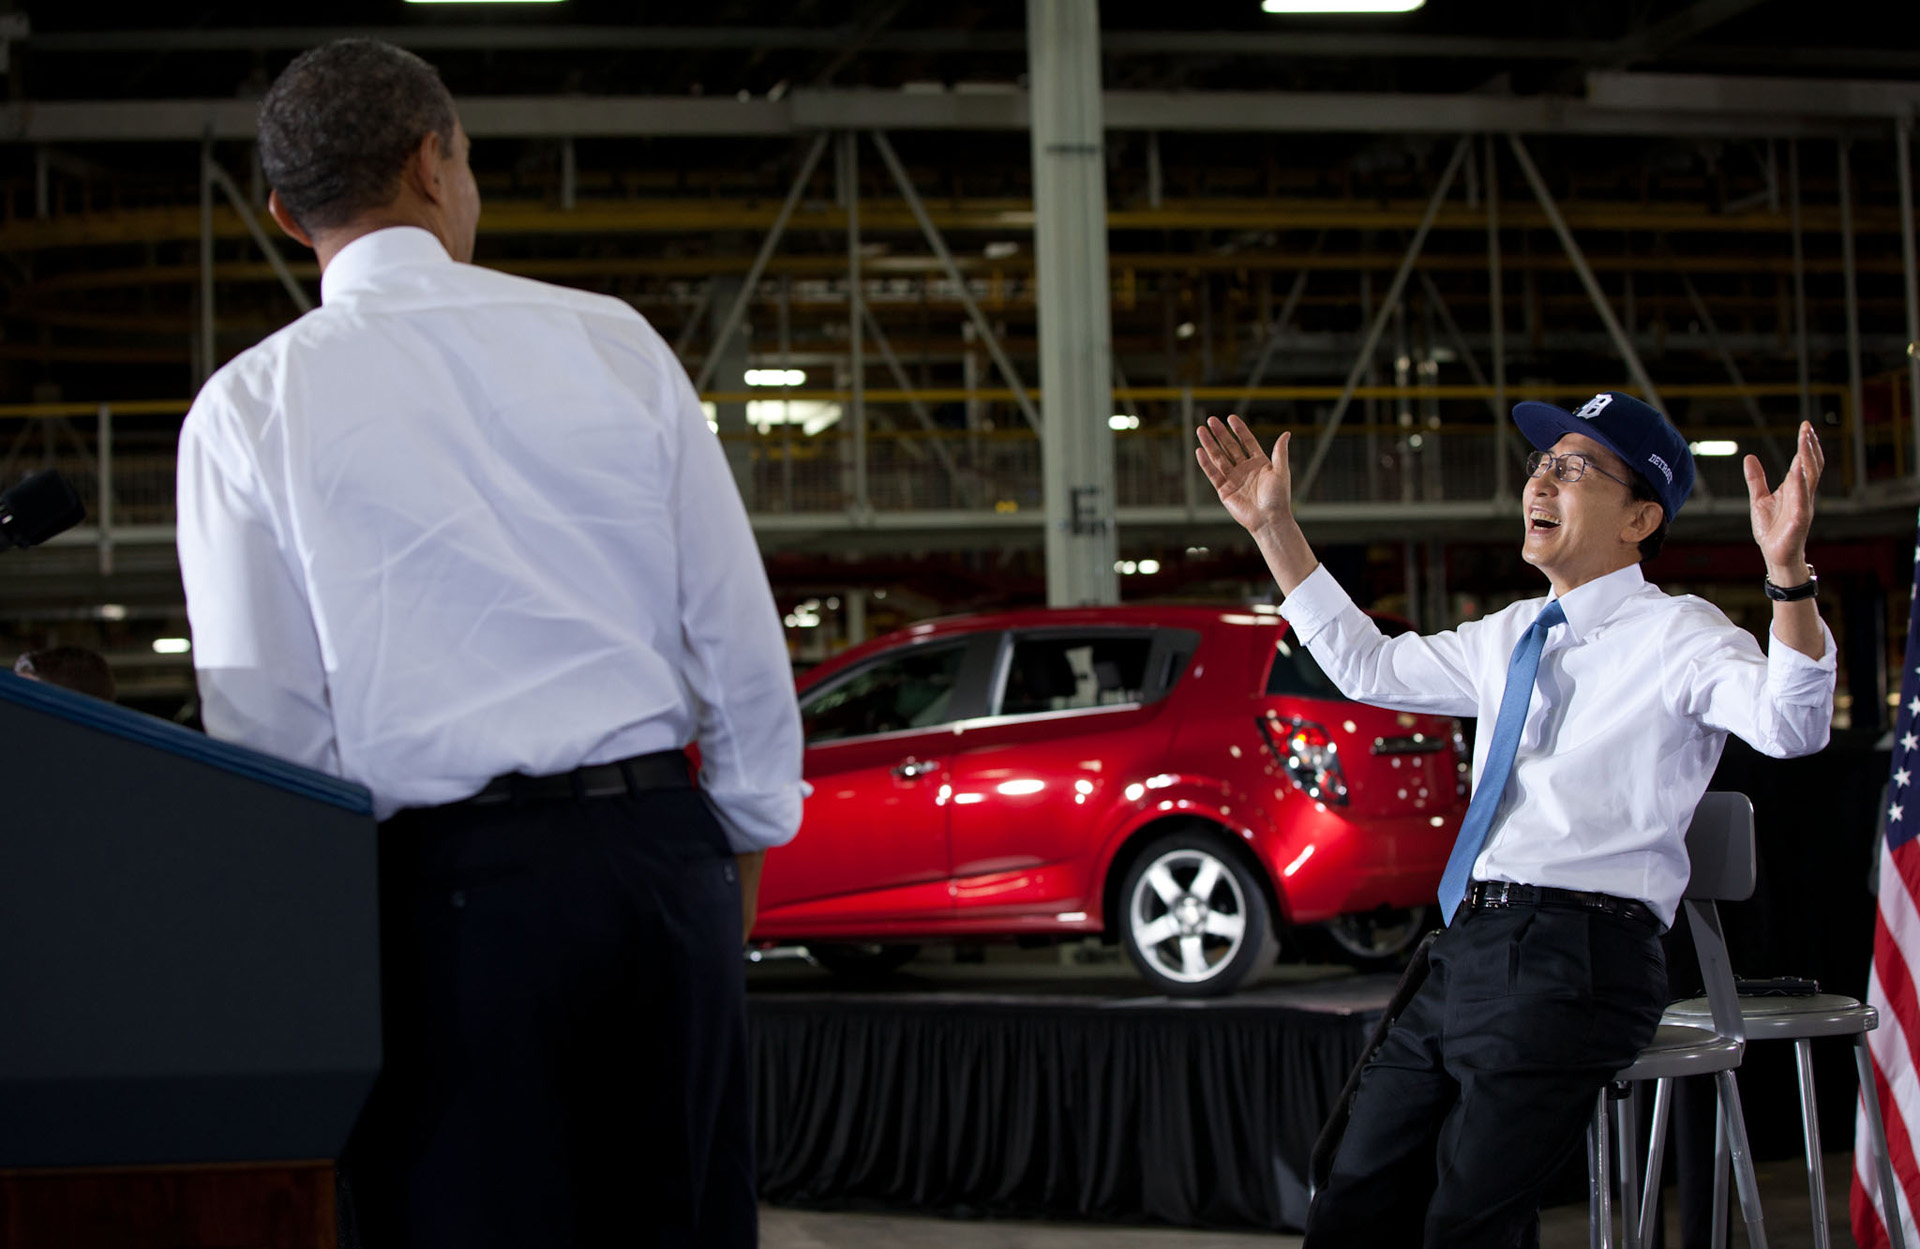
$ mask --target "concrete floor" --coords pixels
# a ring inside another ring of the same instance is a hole
[[[763,1249],[1080,1249],[1084,1246],[1115,1249],[1249,1249],[1255,1244],[1281,1249],[1293,1249],[1302,1242],[1297,1236],[1188,1231],[1184,1229],[1118,1227],[1110,1225],[948,1219],[900,1214],[865,1214],[804,1211],[766,1207],[762,1209],[761,1242]],[[1812,1244],[1806,1171],[1799,1158],[1761,1164],[1760,1180],[1768,1243],[1776,1249],[1794,1249]],[[1851,1153],[1830,1153],[1824,1159],[1831,1244],[1837,1249],[1854,1245],[1847,1223],[1847,1199],[1852,1163]],[[1551,1208],[1542,1215],[1542,1249],[1585,1249],[1590,1244],[1584,1205]],[[1671,1188],[1667,1195],[1670,1246],[1678,1247],[1675,1199]],[[1736,1221],[1729,1242],[1737,1247],[1746,1243]]]

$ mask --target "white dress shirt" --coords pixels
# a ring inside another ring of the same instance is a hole
[[[406,226],[368,234],[339,251],[322,277],[323,305],[222,367],[197,396],[179,442],[178,542],[207,731],[368,785],[378,814],[465,798],[501,773],[551,774],[698,741],[704,786],[736,852],[783,844],[797,831],[803,798],[801,730],[783,632],[740,496],[683,368],[648,323],[624,302],[453,262],[434,235]]]
[[[1683,835],[1731,732],[1774,758],[1812,754],[1828,742],[1836,671],[1835,643],[1822,621],[1823,657],[1815,661],[1772,638],[1768,653],[1716,608],[1698,597],[1668,595],[1646,582],[1636,564],[1582,585],[1559,599],[1567,621],[1549,631],[1512,772],[1487,843],[1474,865],[1474,878],[1598,892],[1644,901],[1670,925],[1690,875]],[[1550,599],[1531,599],[1439,635],[1384,637],[1321,565],[1288,596],[1280,610],[1336,685],[1353,699],[1398,710],[1481,718],[1472,769],[1476,784],[1484,769],[1513,648]]]

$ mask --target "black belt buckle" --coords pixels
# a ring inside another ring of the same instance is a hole
[[[1523,905],[1569,906],[1640,922],[1659,928],[1660,924],[1650,907],[1640,901],[1602,893],[1527,885],[1501,881],[1474,881],[1468,894],[1470,909],[1493,909]]]

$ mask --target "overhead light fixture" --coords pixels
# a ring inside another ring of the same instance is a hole
[[[746,370],[744,374],[745,383],[750,386],[796,386],[804,384],[807,376],[804,370],[794,369],[761,368]]]
[[[151,642],[154,653],[167,655],[188,653],[192,648],[189,639],[182,637],[160,637]]]
[[[547,4],[562,3],[564,0],[405,0],[411,4]]]
[[[1418,10],[1424,6],[1425,0],[1262,0],[1262,11],[1271,14],[1341,14],[1402,13]]]
[[[1738,443],[1730,440],[1705,440],[1689,443],[1689,450],[1697,457],[1730,457],[1739,453]]]

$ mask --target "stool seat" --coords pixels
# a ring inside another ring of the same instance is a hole
[[[1784,1039],[1854,1035],[1877,1028],[1876,1008],[1841,994],[1741,996],[1738,1003],[1748,1039]],[[1711,1026],[1710,1006],[1705,996],[1672,1003],[1663,1014],[1662,1024]]]
[[[1720,1035],[1713,1031],[1711,1017],[1707,1014],[1703,1024],[1663,1018],[1652,1040],[1637,1056],[1633,1064],[1614,1077],[1615,1082],[1627,1082],[1716,1072],[1739,1064],[1743,1048],[1741,1041]]]

